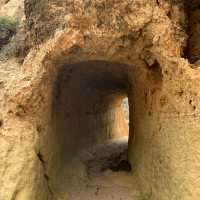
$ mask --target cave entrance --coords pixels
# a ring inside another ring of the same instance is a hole
[[[128,137],[129,133],[128,120],[129,122],[129,112],[128,99],[129,95],[128,66],[123,64],[104,61],[90,61],[69,65],[64,65],[59,72],[55,86],[54,93],[53,116],[53,130],[56,135],[59,144],[59,148],[63,146],[62,152],[68,152],[70,155],[84,148],[93,145],[99,144],[108,140],[115,139],[122,137]],[[69,150],[65,150],[66,147]]]
[[[69,65],[64,65],[59,72],[55,86],[54,93],[53,116],[53,130],[57,146],[57,151],[60,165],[63,169],[67,168],[68,174],[66,180],[74,180],[74,177],[82,171],[81,174],[85,174],[91,178],[107,171],[111,171],[115,173],[119,171],[130,171],[131,167],[127,160],[129,128],[129,89],[128,72],[129,66],[118,63],[103,61],[90,61]],[[68,191],[73,194],[74,189],[73,187]],[[73,182],[67,184],[73,186]],[[71,197],[72,199],[77,198]]]

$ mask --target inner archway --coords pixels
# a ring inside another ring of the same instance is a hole
[[[125,193],[133,188],[130,185],[114,184],[115,181],[121,178],[129,179],[131,168],[127,155],[128,151],[129,121],[129,89],[131,86],[128,80],[128,72],[130,66],[118,63],[103,61],[89,61],[76,64],[67,65],[63,65],[59,72],[54,86],[53,99],[52,128],[51,132],[55,148],[53,158],[54,168],[55,170],[55,162],[59,166],[59,171],[54,172],[58,178],[53,181],[55,182],[63,178],[68,187],[67,191],[71,199],[78,199],[80,196],[83,199],[102,199],[108,195],[106,199],[112,199],[113,195],[120,195],[114,191],[119,189],[123,198],[126,196],[127,200],[132,198],[133,193]],[[89,178],[91,184],[88,189],[87,197],[85,191],[85,185],[82,181],[88,182]],[[60,188],[60,184],[56,184],[55,191],[66,191],[66,188]],[[105,183],[100,183],[103,179],[97,180],[101,176],[105,176]],[[108,188],[104,189],[106,184],[111,184]],[[79,195],[77,195],[77,190],[81,190]],[[110,189],[114,186],[116,190]],[[98,195],[95,196],[98,189]]]

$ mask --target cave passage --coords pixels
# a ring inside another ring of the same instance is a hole
[[[131,172],[131,167],[127,159],[127,154],[129,130],[129,93],[128,70],[128,66],[123,64],[103,61],[89,61],[76,64],[68,65],[63,65],[58,75],[54,90],[54,95],[52,128],[56,143],[57,162],[62,170],[67,169],[67,176],[66,180],[74,180],[73,174],[80,174],[78,173],[87,174],[90,178],[111,170],[113,174],[122,171]],[[74,190],[81,185],[72,187],[76,184],[70,182],[71,189],[68,188],[72,199],[76,199]],[[83,199],[90,199],[92,197],[85,197]]]
[[[63,66],[58,75],[57,81],[55,85],[54,96],[53,119],[53,128],[57,138],[59,141],[59,146],[63,148],[61,153],[64,153],[64,157],[68,156],[69,157],[82,148],[88,147],[88,146],[101,143],[107,140],[121,138],[119,137],[128,136],[128,123],[127,119],[129,111],[128,104],[128,89],[129,87],[127,71],[128,66],[121,64],[102,61],[90,61],[76,64]],[[123,110],[126,106],[126,111]]]

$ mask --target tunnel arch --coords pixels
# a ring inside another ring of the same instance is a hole
[[[123,111],[121,105],[124,97],[128,97],[129,101],[129,109],[133,109],[132,98],[133,100],[132,85],[132,80],[129,80],[130,73],[133,66],[122,63],[102,60],[89,60],[91,61],[80,62],[76,62],[72,64],[64,64],[60,66],[53,80],[51,95],[51,109],[49,109],[50,113],[46,115],[49,121],[48,126],[44,134],[40,136],[39,140],[40,148],[39,153],[44,157],[50,179],[50,183],[58,193],[62,193],[59,182],[65,182],[65,184],[70,184],[66,181],[61,180],[66,176],[66,169],[70,168],[71,161],[75,158],[80,151],[93,145],[102,143],[110,139],[115,139],[124,136],[128,133],[129,137],[131,135],[128,130],[128,125],[123,115]],[[130,115],[130,125],[133,119],[131,110]],[[132,129],[130,131],[134,131],[132,125],[131,125]],[[78,173],[82,172],[81,168]]]
[[[50,125],[46,134],[41,143],[48,153],[43,152],[43,154],[48,154],[48,169],[51,176],[51,183],[55,186],[57,191],[60,191],[58,180],[60,180],[65,172],[66,167],[70,164],[72,159],[80,149],[84,149],[89,145],[104,141],[110,137],[118,136],[125,130],[121,130],[125,123],[116,118],[114,122],[105,117],[113,113],[117,116],[116,112],[122,112],[121,108],[117,110],[124,97],[128,95],[130,112],[128,152],[128,156],[135,173],[141,169],[135,169],[135,161],[141,161],[140,156],[142,152],[139,144],[143,135],[139,135],[142,129],[141,124],[146,116],[148,120],[154,116],[152,109],[152,105],[157,95],[156,91],[161,89],[157,84],[162,82],[162,78],[160,68],[149,69],[141,62],[139,67],[119,61],[96,60],[87,59],[89,60],[78,62],[71,62],[74,64],[62,63],[57,70],[52,86],[51,101],[52,99]],[[114,128],[119,121],[121,124],[118,133],[114,133],[116,129],[112,131],[106,131]],[[145,127],[144,134],[148,134]],[[85,88],[89,89],[88,93]],[[95,109],[90,109],[95,106]]]
[[[64,140],[61,133],[59,137],[55,133],[55,127],[52,119],[58,117],[64,120],[63,116],[55,115],[55,96],[59,96],[59,83],[58,78],[66,69],[66,81],[62,81],[66,84],[71,72],[81,63],[91,63],[100,62],[109,63],[114,66],[104,74],[116,75],[110,79],[115,81],[109,85],[111,86],[115,85],[116,88],[120,88],[121,93],[114,92],[115,97],[120,95],[128,93],[130,110],[129,149],[128,153],[132,166],[136,163],[148,162],[151,158],[150,155],[147,161],[143,153],[145,150],[149,156],[151,152],[148,152],[148,145],[145,146],[145,135],[149,135],[142,127],[144,118],[147,123],[147,127],[152,125],[148,121],[153,119],[156,113],[152,112],[156,105],[156,101],[161,90],[162,76],[162,70],[158,62],[153,69],[137,55],[137,51],[134,56],[134,50],[119,49],[118,47],[114,47],[111,53],[107,54],[107,49],[102,49],[101,54],[96,46],[94,50],[82,41],[82,37],[79,33],[75,32],[73,33],[66,33],[62,35],[54,41],[50,41],[43,45],[42,49],[30,53],[29,57],[24,63],[23,68],[29,81],[31,86],[31,90],[27,89],[25,93],[19,95],[20,104],[24,104],[31,112],[31,119],[35,118],[37,130],[36,151],[38,158],[44,160],[46,170],[49,177],[47,182],[54,187],[59,187],[54,190],[59,190],[60,182],[62,182],[65,165],[69,160],[70,156],[66,156],[67,148],[66,137]],[[135,172],[141,175],[140,168],[134,168]],[[67,125],[61,120],[62,124],[55,125],[59,127]],[[27,101],[23,102],[23,96],[26,96]],[[149,169],[148,177],[153,175]],[[141,152],[141,146],[145,147]],[[35,67],[31,68],[33,62]],[[96,71],[101,70],[100,66]],[[63,108],[60,113],[64,113]],[[122,76],[116,79],[118,75]],[[74,147],[73,143],[69,144]],[[118,81],[121,79],[125,81]],[[128,92],[124,89],[128,89]],[[110,90],[114,89],[111,87]]]
[[[66,139],[72,147],[77,146],[82,144],[76,143],[78,139],[82,140],[83,139],[88,145],[99,141],[106,140],[123,135],[123,132],[127,132],[128,127],[124,120],[123,111],[121,105],[124,97],[129,96],[128,92],[130,87],[127,75],[128,66],[126,65],[112,62],[98,61],[90,61],[71,65],[64,65],[58,75],[54,90],[53,117],[53,122],[59,123],[59,126],[65,126],[68,120],[68,126],[64,128],[65,136],[69,131],[69,135],[75,136],[73,142],[70,138]],[[63,134],[61,140],[63,142]],[[84,143],[84,141],[80,141],[80,143]],[[83,138],[82,138],[81,134],[83,134]],[[74,129],[78,128],[78,130]]]

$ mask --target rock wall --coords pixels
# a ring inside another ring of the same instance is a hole
[[[1,186],[0,191],[0,199],[7,200],[13,199],[22,200],[67,199],[67,195],[59,186],[67,184],[63,178],[67,163],[65,154],[71,150],[70,145],[78,147],[77,143],[69,143],[69,138],[82,129],[93,127],[97,134],[104,132],[105,135],[100,134],[101,138],[91,138],[92,142],[98,139],[106,139],[111,132],[102,130],[97,121],[106,127],[112,127],[110,113],[121,112],[117,109],[125,92],[129,96],[130,120],[129,158],[133,168],[133,172],[141,190],[141,198],[148,198],[154,200],[198,200],[200,191],[199,168],[200,155],[199,150],[199,100],[200,96],[199,89],[200,79],[198,64],[191,64],[184,56],[188,55],[193,56],[190,42],[195,39],[190,35],[189,41],[187,34],[188,30],[187,21],[192,15],[187,18],[187,11],[188,6],[184,1],[146,0],[106,1],[102,0],[88,1],[83,0],[77,1],[56,1],[38,0],[33,1],[25,0],[25,7],[27,33],[32,47],[22,66],[13,60],[1,62],[0,106],[1,110],[0,137],[2,146],[0,150],[0,159],[4,164],[0,165]],[[82,75],[75,75],[74,83],[69,74],[79,69]],[[87,92],[84,88],[92,89],[92,96],[87,96]],[[72,122],[81,122],[82,119],[86,120],[74,126],[68,126]],[[71,141],[79,142],[80,137],[76,135]],[[93,116],[82,117],[82,113],[87,113]],[[65,123],[64,117],[69,117],[69,123]],[[81,84],[81,88],[77,85],[78,91],[73,83]],[[89,106],[98,105],[94,110]],[[83,100],[85,107],[79,105]],[[87,78],[92,73],[92,78]],[[87,74],[86,83],[84,78]],[[58,78],[60,74],[64,77]],[[99,60],[101,65],[97,64]]]
[[[21,20],[24,16],[24,0],[1,0],[0,2],[1,6],[0,10],[0,14],[1,18],[2,16],[16,19],[17,21],[17,19]]]

